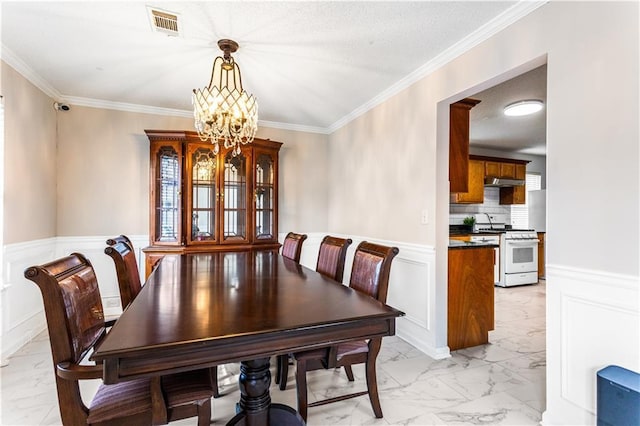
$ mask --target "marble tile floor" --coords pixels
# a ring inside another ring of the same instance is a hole
[[[536,285],[495,289],[495,330],[490,333],[490,344],[456,351],[448,359],[434,360],[396,336],[385,338],[378,360],[378,384],[384,418],[375,420],[367,396],[309,409],[308,425],[539,425],[545,406],[545,372],[546,368],[545,333],[545,281]],[[8,365],[0,369],[1,410],[0,425],[61,425],[57,402],[47,333],[43,332],[13,356]],[[363,369],[358,366],[353,369],[357,380],[349,384],[343,371],[316,371],[308,373],[309,401],[336,395],[348,387],[350,391],[366,388]],[[220,386],[223,396],[213,400],[212,425],[222,425],[233,416],[239,393],[237,386],[238,364],[229,364],[219,368]],[[291,368],[287,391],[281,391],[272,383],[271,395],[273,401],[296,407],[294,372]],[[98,381],[90,381],[82,386],[83,397],[88,401],[96,390]],[[195,418],[172,423],[178,425],[194,425]]]

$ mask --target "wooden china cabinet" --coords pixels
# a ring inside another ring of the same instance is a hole
[[[259,250],[275,250],[279,248],[277,227],[278,219],[278,154],[282,143],[274,141],[256,138],[253,142],[241,147],[241,154],[234,156],[231,150],[221,149],[216,156],[213,151],[214,145],[201,141],[197,133],[192,131],[145,130],[150,142],[150,245],[144,249],[146,277],[150,274],[154,266],[164,255],[199,252]]]

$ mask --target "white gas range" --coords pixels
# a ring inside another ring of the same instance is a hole
[[[474,232],[479,232],[485,235],[475,235],[471,237],[473,241],[484,241],[498,243],[500,248],[496,252],[495,285],[506,287],[529,284],[536,284],[538,280],[538,240],[536,230],[522,230],[506,229],[506,215],[496,214],[475,214]]]

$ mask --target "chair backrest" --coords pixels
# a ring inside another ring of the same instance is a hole
[[[355,252],[349,286],[354,289],[375,298],[381,302],[386,303],[390,270],[392,261],[399,251],[398,247],[389,247],[364,241],[358,245]]]
[[[104,252],[112,258],[115,265],[122,307],[124,309],[133,301],[140,291],[142,287],[135,255],[130,245],[122,241],[120,241],[111,246],[106,247]]]
[[[68,256],[40,266],[33,266],[26,269],[24,273],[25,278],[34,282],[40,289],[43,299],[55,372],[58,364],[65,362],[77,364],[85,355],[106,333],[102,302],[95,273],[91,263],[82,254],[74,253]],[[65,425],[69,418],[78,418],[68,413],[83,413],[79,417],[86,417],[88,410],[82,401],[77,380],[62,379],[56,373],[56,384],[62,419]]]
[[[352,243],[352,239],[345,239],[329,236],[325,236],[320,245],[317,263],[316,267],[316,271],[339,282],[342,282],[345,264],[345,260],[348,247]]]
[[[131,241],[126,235],[123,234],[116,237],[108,239],[105,243],[109,246],[112,246],[120,242],[122,242],[126,244],[130,247],[133,252],[135,250]]]
[[[307,237],[307,234],[297,234],[290,231],[285,238],[282,248],[282,256],[286,257],[295,261],[299,263],[301,254],[302,246]]]

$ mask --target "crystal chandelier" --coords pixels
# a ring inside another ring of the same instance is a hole
[[[209,141],[214,144],[214,155],[219,152],[219,144],[223,141],[225,149],[231,149],[234,156],[241,154],[240,145],[252,142],[257,131],[258,107],[255,97],[243,90],[240,69],[230,54],[237,51],[238,45],[235,41],[227,39],[218,40],[218,45],[224,53],[223,57],[219,56],[214,60],[211,78],[208,87],[201,89],[194,89],[192,100],[194,108],[195,127],[202,141]]]

